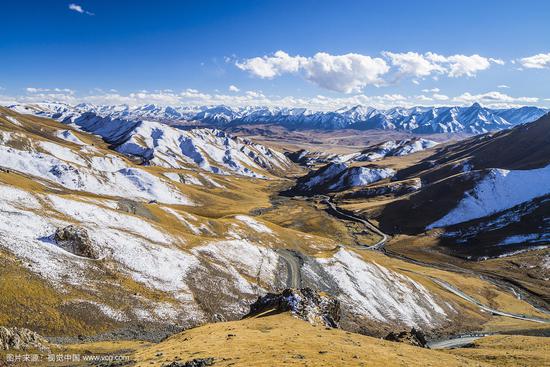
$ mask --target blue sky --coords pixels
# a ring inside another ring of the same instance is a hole
[[[277,1],[68,1],[50,0],[46,1],[12,1],[4,3],[0,43],[0,99],[29,101],[56,100],[67,102],[197,104],[224,103],[232,105],[256,104],[301,105],[320,109],[358,103],[380,106],[406,105],[469,104],[477,100],[487,105],[533,105],[550,106],[550,42],[550,1],[536,1]]]

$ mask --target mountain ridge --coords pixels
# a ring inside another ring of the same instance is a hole
[[[309,129],[330,130],[347,129],[368,130],[375,129],[404,131],[421,134],[442,133],[460,133],[477,134],[504,129],[536,120],[548,112],[547,109],[531,106],[503,109],[495,109],[484,107],[477,102],[469,106],[430,107],[418,106],[408,108],[396,107],[384,110],[361,105],[345,107],[332,111],[316,111],[304,108],[269,107],[261,106],[233,107],[223,105],[213,106],[165,106],[148,104],[131,107],[127,105],[96,105],[84,103],[73,106],[63,103],[16,104],[7,106],[17,112],[29,113],[62,121],[68,118],[74,118],[85,113],[93,113],[102,117],[130,120],[149,120],[161,122],[190,122],[220,128],[259,124],[276,124],[291,129]]]

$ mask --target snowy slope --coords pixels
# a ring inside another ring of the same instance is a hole
[[[182,166],[197,166],[212,173],[225,174],[233,173],[246,176],[264,178],[268,172],[282,171],[288,168],[291,163],[283,154],[245,139],[230,136],[221,131],[213,129],[204,129],[182,130],[174,128],[159,122],[135,120],[128,120],[121,117],[114,118],[101,116],[91,112],[68,114],[64,112],[55,113],[51,116],[62,122],[99,136],[112,145],[115,150],[126,155],[142,158],[143,163],[172,168],[178,168]],[[63,138],[78,143],[75,138],[68,136]],[[65,111],[62,106],[56,106],[55,111]],[[49,106],[40,105],[41,109]],[[34,114],[42,115],[36,111]],[[21,109],[19,105],[16,109]]]
[[[339,297],[344,304],[351,304],[356,314],[368,314],[371,318],[379,320],[399,322],[409,326],[430,325],[434,326],[446,319],[446,313],[426,288],[408,277],[401,275],[375,263],[369,263],[362,260],[360,256],[349,250],[341,249],[333,257],[318,260],[325,268],[328,273],[333,276],[342,292]]]
[[[530,170],[515,170],[491,169],[481,181],[476,184],[475,188],[465,194],[463,198],[456,207],[443,217],[438,220],[427,227],[429,229],[439,227],[443,227],[471,220],[488,216],[542,196],[550,194],[550,165],[543,168]]]
[[[419,138],[410,138],[412,139],[398,140],[391,140],[368,148],[356,155],[351,156],[348,160],[359,161],[373,161],[380,160],[386,157],[397,156],[403,156],[411,154],[431,148],[437,145],[438,143],[430,140]]]
[[[85,158],[68,149],[53,143],[42,143],[35,149],[28,151],[0,145],[0,167],[23,173],[47,181],[60,185],[68,189],[104,195],[125,197],[131,199],[137,198],[175,204],[193,205],[191,201],[172,187],[168,183],[149,173],[137,168],[128,167],[120,158],[113,156],[101,156]],[[38,150],[48,150],[47,154]]]
[[[297,192],[308,193],[330,191],[341,191],[360,186],[365,186],[384,179],[392,177],[396,173],[393,169],[376,167],[372,168],[368,167],[349,167],[347,163],[338,162],[336,163],[330,163],[316,170],[312,171],[298,180],[293,190]]]
[[[351,167],[337,177],[334,183],[329,186],[329,190],[336,190],[340,191],[355,187],[364,186],[388,178],[392,177],[395,173],[394,169],[382,168],[352,167]]]

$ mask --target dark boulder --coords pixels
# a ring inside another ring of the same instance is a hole
[[[245,317],[250,317],[265,313],[269,314],[273,313],[290,312],[295,316],[309,322],[314,325],[321,325],[335,328],[339,326],[340,314],[340,302],[336,299],[330,296],[308,288],[300,289],[286,289],[280,293],[269,293],[264,296],[259,297],[250,307],[250,311]]]
[[[198,358],[185,362],[174,361],[168,364],[163,365],[163,367],[205,367],[214,365],[214,359],[210,357],[206,358]]]
[[[54,239],[57,245],[67,251],[79,256],[95,259],[99,259],[99,252],[91,240],[86,229],[74,225],[70,225],[66,227],[57,229],[54,236]]]
[[[383,339],[390,341],[405,343],[411,345],[426,348],[427,346],[427,342],[423,333],[419,330],[413,328],[409,331],[402,331],[398,333],[391,332]]]

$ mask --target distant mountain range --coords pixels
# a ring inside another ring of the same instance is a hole
[[[164,106],[149,104],[132,107],[125,105],[104,105],[80,104],[73,106],[61,103],[38,103],[36,104],[17,104],[8,107],[18,112],[45,116],[61,121],[86,113],[90,113],[113,119],[140,120],[149,120],[163,122],[185,121],[218,128],[255,124],[276,124],[291,129],[318,129],[322,130],[355,129],[363,130],[374,129],[407,131],[420,134],[445,133],[459,133],[478,134],[508,128],[512,126],[533,121],[548,113],[547,109],[529,106],[506,109],[495,109],[487,108],[475,103],[468,107],[421,107],[403,108],[399,107],[383,110],[359,105],[331,111],[314,111],[304,108],[252,107],[235,108],[227,106]]]

